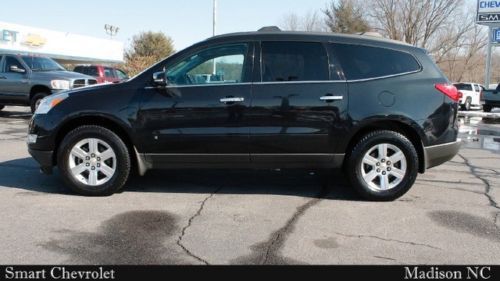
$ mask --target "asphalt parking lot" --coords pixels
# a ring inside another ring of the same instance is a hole
[[[463,118],[461,130],[465,143],[458,156],[451,161],[420,176],[411,191],[398,201],[386,203],[360,202],[340,174],[329,175],[321,171],[219,171],[215,170],[150,172],[143,178],[132,178],[121,193],[106,198],[87,198],[69,193],[56,174],[49,176],[40,174],[36,163],[30,157],[24,144],[29,116],[27,108],[7,107],[0,114],[0,264],[487,264],[500,264],[500,119],[475,117]]]

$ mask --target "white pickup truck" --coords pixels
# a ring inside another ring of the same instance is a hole
[[[459,104],[462,110],[469,111],[473,107],[481,107],[481,103],[480,99],[481,93],[485,88],[481,85],[476,83],[471,83],[465,82],[463,83],[454,83],[455,87],[464,95],[460,99]]]

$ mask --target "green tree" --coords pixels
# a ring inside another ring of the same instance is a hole
[[[149,31],[147,32],[143,32],[133,37],[132,42],[129,48],[125,53],[125,63],[124,67],[130,76],[137,74],[158,61],[174,53],[173,40],[162,32],[155,32]]]
[[[322,12],[326,15],[325,23],[331,32],[344,33],[353,33],[366,32],[370,30],[370,27],[367,20],[365,19],[362,11],[359,4],[356,0],[342,0],[334,1],[332,0]]]

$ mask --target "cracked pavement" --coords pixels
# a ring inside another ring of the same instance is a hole
[[[339,172],[331,173],[324,171],[183,170],[150,172],[143,178],[133,177],[123,191],[111,197],[89,198],[73,195],[64,187],[57,174],[46,176],[39,173],[36,163],[29,157],[24,141],[29,115],[26,108],[8,107],[0,115],[0,239],[0,264],[297,264],[500,264],[500,254],[500,126],[495,120],[465,119],[461,130],[465,145],[453,160],[418,177],[416,183],[409,193],[395,202],[361,202]]]

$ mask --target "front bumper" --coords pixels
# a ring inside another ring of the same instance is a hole
[[[438,166],[450,160],[456,156],[460,148],[462,143],[461,139],[457,139],[457,141],[455,142],[438,145],[434,146],[424,147],[425,160],[426,168],[427,169]]]
[[[53,151],[46,151],[36,150],[29,148],[28,150],[31,156],[40,164],[40,168],[42,172],[46,174],[50,174],[52,173],[53,163],[54,163],[53,158]]]

